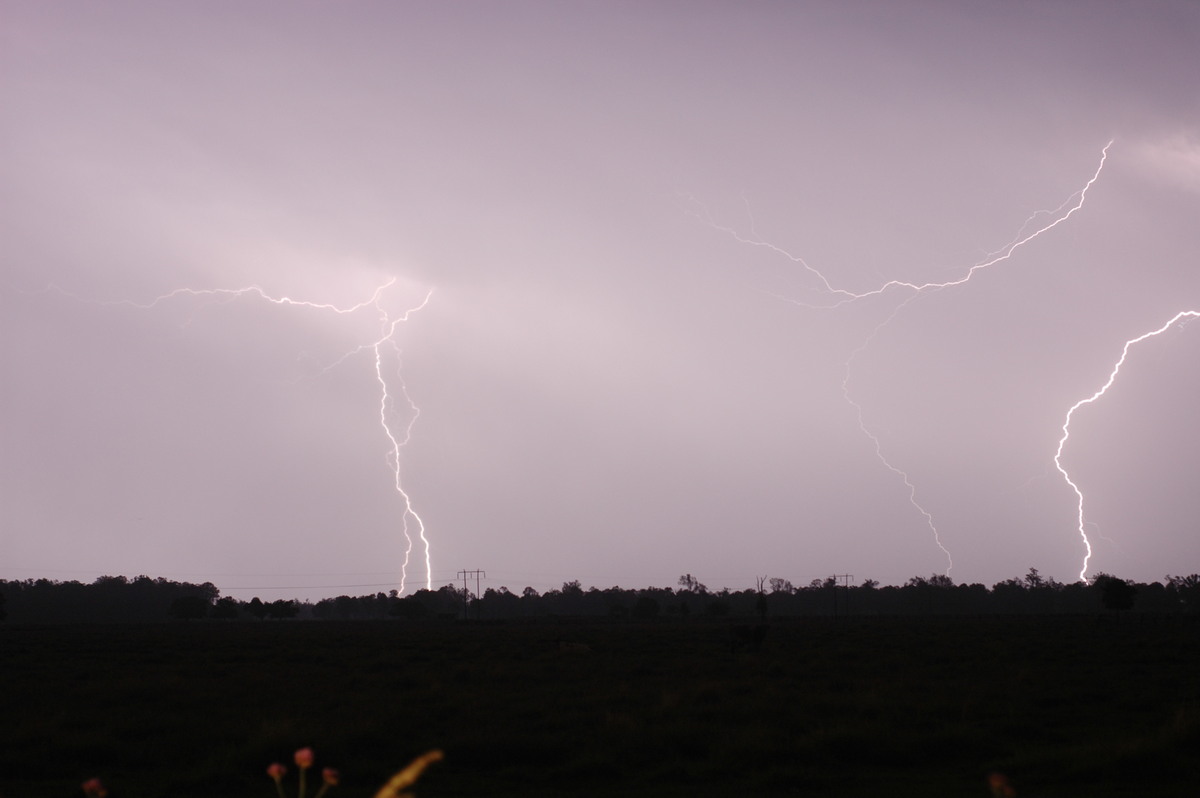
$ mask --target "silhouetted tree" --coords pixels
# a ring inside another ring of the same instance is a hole
[[[520,602],[521,614],[525,616],[531,616],[537,614],[539,610],[538,605],[539,594],[537,590],[531,586],[527,586],[521,590]]]
[[[348,619],[357,615],[359,610],[358,606],[359,602],[354,598],[347,595],[342,595],[333,599],[333,610],[336,615],[343,619]]]
[[[875,614],[880,612],[879,600],[880,596],[878,589],[879,581],[871,579],[864,579],[859,585],[850,587],[847,591],[847,605],[851,607],[854,614]]]
[[[484,614],[490,618],[507,618],[516,617],[521,614],[520,597],[513,593],[504,585],[497,589],[489,588],[485,590],[482,603]]]
[[[210,605],[203,597],[189,595],[176,598],[171,602],[169,613],[172,617],[182,620],[196,620],[207,616]]]
[[[927,578],[918,576],[910,578],[905,584],[902,590],[902,594],[906,594],[915,605],[914,609],[918,608],[924,612],[932,614],[936,605],[941,612],[948,611],[950,603],[950,592],[954,586],[953,579],[943,574],[934,574]]]
[[[415,619],[427,617],[445,616],[449,617],[458,615],[462,606],[462,597],[457,593],[444,587],[436,591],[423,588],[398,601],[394,606],[392,612],[400,617]]]
[[[252,616],[260,620],[264,619],[267,615],[268,607],[257,597],[253,597],[250,602],[243,604],[243,608]]]
[[[556,612],[563,615],[580,615],[583,608],[583,600],[584,594],[579,579],[568,582],[564,582],[560,591],[558,591]]]
[[[431,611],[421,599],[414,594],[399,599],[389,611],[390,615],[409,620],[416,620],[428,616]]]
[[[1193,574],[1188,576],[1167,576],[1167,589],[1175,595],[1178,603],[1185,612],[1195,612],[1200,611],[1200,574]]]
[[[232,620],[237,618],[239,613],[237,600],[231,597],[224,597],[217,600],[210,611],[209,616],[214,619]]]
[[[997,583],[992,586],[992,603],[995,611],[1006,614],[1013,614],[1026,612],[1029,607],[1029,592],[1023,579],[1011,578]]]
[[[295,618],[299,611],[299,605],[297,601],[280,599],[272,602],[266,606],[266,613],[268,617],[275,619]]]
[[[1178,611],[1179,607],[1177,596],[1170,592],[1165,585],[1158,582],[1140,583],[1135,585],[1136,593],[1134,608],[1137,611],[1152,613],[1167,613]]]
[[[1092,580],[1093,587],[1099,589],[1102,603],[1105,608],[1111,611],[1124,611],[1132,608],[1137,589],[1130,583],[1109,574],[1099,573]]]

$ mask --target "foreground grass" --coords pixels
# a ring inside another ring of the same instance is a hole
[[[1044,618],[783,620],[774,622],[759,652],[731,652],[729,623],[626,624],[571,622],[489,625],[347,622],[0,628],[0,665],[7,687],[0,701],[0,796],[77,795],[81,780],[99,774],[118,796],[251,796],[272,794],[263,765],[302,745],[312,745],[342,773],[338,795],[370,796],[389,773],[425,750],[441,748],[447,759],[422,778],[419,795],[686,795],[989,796],[988,773],[1004,772],[1020,796],[1194,795],[1200,786],[1200,625],[1191,619]]]

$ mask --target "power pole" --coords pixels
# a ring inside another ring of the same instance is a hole
[[[477,587],[476,594],[477,600],[481,601],[480,586],[480,577],[486,577],[486,572],[479,569],[473,570],[460,570],[457,575],[463,578],[464,602],[464,618],[468,615],[469,605],[469,594],[467,588],[467,578],[469,574],[475,576]],[[481,611],[481,603],[477,605],[477,619]]]
[[[833,583],[834,603],[834,617],[838,617],[837,600],[837,584],[840,579],[846,591],[846,607],[844,608],[848,613],[849,581],[854,578],[851,574],[835,574],[830,577]]]

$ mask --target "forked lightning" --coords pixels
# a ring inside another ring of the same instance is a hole
[[[842,386],[843,398],[854,408],[860,430],[872,441],[877,458],[883,465],[902,479],[908,491],[909,502],[924,518],[938,547],[944,554],[948,563],[945,574],[949,575],[953,565],[953,560],[928,510],[917,501],[915,487],[906,472],[892,464],[884,454],[880,440],[864,423],[862,406],[852,398],[848,386],[852,363],[913,299],[924,292],[951,288],[967,283],[979,272],[1008,260],[1021,248],[1065,222],[1084,207],[1089,190],[1099,179],[1106,163],[1109,151],[1114,142],[1110,140],[1102,149],[1097,167],[1085,185],[1052,211],[1038,211],[1028,218],[1011,242],[968,268],[958,278],[941,282],[916,282],[894,279],[885,282],[868,291],[857,292],[837,286],[821,271],[800,257],[757,236],[751,216],[751,237],[744,236],[734,228],[716,223],[699,202],[691,200],[693,215],[742,244],[764,248],[797,264],[817,279],[821,291],[834,299],[829,304],[817,306],[793,300],[788,300],[805,307],[835,308],[849,303],[884,294],[890,289],[907,289],[911,294],[888,315],[847,358]],[[1067,479],[1080,497],[1080,532],[1091,553],[1082,522],[1082,496],[1076,486]],[[1069,412],[1059,450],[1066,439],[1070,418]],[[1161,332],[1187,313],[1179,315],[1163,328],[1144,337]],[[1067,477],[1056,456],[1055,461],[1063,475]],[[1048,217],[1049,221],[1037,222],[1042,217]],[[1079,404],[1095,400],[1096,396]]]
[[[1085,530],[1084,509],[1084,497],[1082,491],[1072,479],[1061,461],[1063,450],[1070,436],[1070,425],[1076,411],[1084,405],[1092,404],[1105,394],[1113,384],[1133,345],[1164,332],[1184,319],[1200,317],[1200,311],[1188,310],[1178,313],[1160,327],[1127,341],[1124,345],[1120,356],[1102,387],[1090,396],[1077,402],[1067,411],[1062,428],[1063,433],[1059,441],[1054,457],[1055,466],[1076,495],[1077,503],[1077,528],[1086,550],[1079,576],[1080,581],[1085,580],[1089,561],[1093,553],[1091,543]]]
[[[329,371],[353,355],[369,350],[373,353],[375,375],[380,387],[379,420],[390,446],[386,459],[394,475],[394,487],[403,503],[402,530],[406,543],[404,560],[401,566],[399,590],[404,592],[414,545],[410,517],[423,550],[426,589],[432,587],[432,573],[430,547],[423,521],[413,507],[412,501],[402,485],[400,460],[401,450],[408,441],[419,413],[401,379],[398,393],[408,405],[410,417],[402,436],[397,436],[388,421],[389,409],[394,401],[384,366],[384,347],[390,345],[398,356],[399,348],[395,338],[397,329],[411,314],[424,308],[432,297],[432,291],[427,292],[422,301],[394,319],[382,303],[383,294],[398,281],[393,277],[374,290],[369,299],[347,307],[296,299],[288,296],[272,296],[257,285],[233,289],[208,289],[178,288],[144,303],[122,300],[101,301],[84,299],[52,284],[46,290],[59,293],[81,302],[104,305],[122,305],[140,309],[150,309],[181,296],[234,299],[250,295],[270,303],[346,315],[373,307],[380,315],[380,333],[378,338],[347,353],[323,371]]]

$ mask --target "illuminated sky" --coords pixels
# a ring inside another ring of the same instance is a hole
[[[1052,461],[1067,409],[1102,386],[1126,342],[1200,303],[1200,5],[1193,3],[383,3],[69,3],[0,1],[0,420],[0,578],[92,579],[106,573],[213,582],[239,598],[357,594],[398,586],[406,546],[373,361],[380,309],[348,313],[267,302],[256,294],[158,297],[177,289],[261,288],[266,295],[349,308],[394,278],[379,304],[393,318],[430,297],[382,350],[395,432],[412,421],[400,382],[420,411],[401,456],[401,482],[428,531],[434,588],[466,569],[485,569],[487,586],[670,585],[686,571],[712,587],[750,588],[764,574],[803,583],[837,572],[894,584],[950,567],[900,476],[879,461],[848,394],[889,463],[907,474],[953,560],[952,579],[990,584],[1033,568],[1066,582],[1077,578],[1083,555],[1072,494]],[[1200,571],[1200,491],[1195,490],[1200,327],[1182,324],[1134,347],[1109,395],[1076,412],[1062,460],[1083,492],[1095,570],[1147,581]],[[1075,202],[1113,145],[1079,212],[962,285],[918,294],[900,287],[839,307],[802,260],[842,289],[865,293],[889,281],[949,282]],[[424,587],[424,551],[417,540],[405,587]]]

